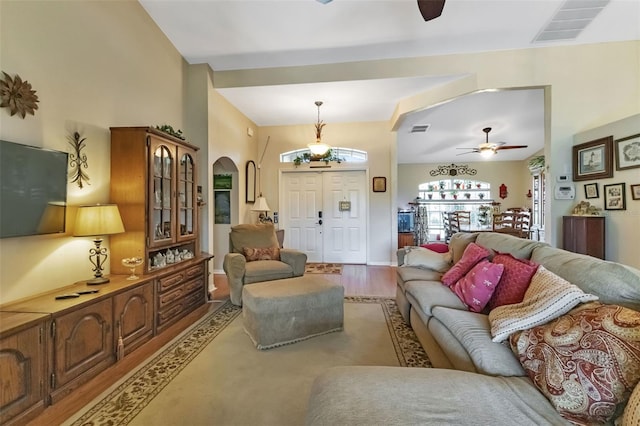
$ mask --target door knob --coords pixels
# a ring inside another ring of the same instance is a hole
[[[320,219],[317,223],[317,224],[322,225],[323,223],[324,222]]]

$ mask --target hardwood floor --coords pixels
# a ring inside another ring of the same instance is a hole
[[[212,309],[218,304],[214,303],[204,306],[181,320],[178,324],[174,325],[175,333],[171,328],[133,352],[122,360],[87,383],[83,385],[72,394],[54,405],[48,407],[41,414],[28,424],[32,426],[46,426],[62,423],[99,395],[117,380],[121,378],[138,365],[142,363],[176,336],[185,325],[197,321],[207,310]],[[396,267],[386,266],[349,265],[345,263],[341,274],[321,274],[324,278],[343,285],[347,296],[370,296],[395,297],[396,287]],[[222,274],[214,274],[214,284],[217,288],[214,292],[213,301],[223,301],[229,298],[229,289],[227,283],[226,276]]]
[[[320,274],[325,278],[333,282],[340,283],[345,287],[345,296],[368,296],[395,297],[396,291],[396,268],[388,266],[376,266],[345,264],[343,267],[342,274]],[[213,298],[216,300],[223,300],[229,298],[229,290],[225,274],[214,274],[214,284],[217,288],[214,292]]]

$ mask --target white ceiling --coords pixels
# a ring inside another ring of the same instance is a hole
[[[604,8],[576,39],[551,42],[532,42],[536,36],[565,2],[561,0],[447,0],[442,16],[425,23],[419,13],[416,0],[334,0],[325,5],[312,0],[138,0],[189,63],[209,63],[213,70],[218,71],[343,63],[347,62],[536,47],[640,39],[640,0],[569,0],[570,6],[596,6]],[[541,90],[488,92],[467,96],[436,107],[409,115],[398,130],[398,163],[457,161],[475,161],[474,154],[459,156],[456,147],[473,147],[484,141],[483,127],[493,127],[489,141],[530,145],[528,149],[502,151],[492,158],[498,160],[522,159],[541,149],[544,140]],[[431,76],[268,86],[218,88],[221,94],[259,126],[314,123],[317,118],[316,100],[322,100],[321,119],[327,123],[389,120],[398,101],[460,77],[453,76]],[[408,134],[407,127],[426,123],[432,126],[425,134]],[[429,160],[422,155],[428,151]]]

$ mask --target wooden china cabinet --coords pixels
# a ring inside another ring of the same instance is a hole
[[[120,263],[122,258],[140,257],[144,259],[144,273],[158,275],[153,292],[154,298],[155,332],[159,333],[206,301],[206,286],[208,274],[207,255],[200,253],[198,222],[196,156],[198,148],[185,141],[150,127],[111,127],[111,202],[118,205],[126,232],[110,236],[111,252],[111,272],[118,274],[126,274],[130,271]]]
[[[111,202],[119,206],[126,233],[110,236],[112,262],[111,273],[126,274],[130,271],[120,263],[121,258],[140,257],[144,259],[144,272],[148,273],[199,255],[198,228],[198,215],[196,201],[196,159],[197,147],[170,135],[150,127],[112,127],[111,132]]]

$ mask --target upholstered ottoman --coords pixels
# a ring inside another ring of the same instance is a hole
[[[333,283],[319,276],[307,275],[299,277],[257,283],[244,286],[242,296],[244,329],[258,349],[266,349],[291,343],[343,329],[344,307],[344,289],[342,285]]]

